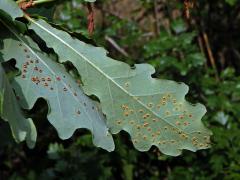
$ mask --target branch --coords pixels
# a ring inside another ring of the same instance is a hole
[[[210,46],[209,40],[207,35],[206,32],[203,32],[202,37],[203,35],[203,39],[205,43],[205,45],[209,59],[213,69],[214,69],[216,78],[217,81],[221,80],[220,79],[218,73],[217,68],[213,54],[212,50]]]
[[[122,48],[110,37],[106,35],[105,38],[105,40],[109,42],[114,48],[126,57],[129,57],[129,54]]]

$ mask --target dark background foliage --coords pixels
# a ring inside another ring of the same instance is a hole
[[[240,179],[240,36],[240,0],[205,0],[197,1],[197,5],[191,12],[191,19],[187,20],[183,18],[183,7],[181,1],[170,1],[130,0],[99,0],[95,5],[95,20],[96,28],[92,40],[88,39],[87,26],[87,9],[79,0],[61,2],[53,8],[46,7],[36,10],[46,16],[53,17],[52,21],[67,29],[80,39],[86,36],[83,40],[105,47],[109,51],[109,55],[132,65],[136,63],[151,63],[156,69],[155,77],[184,82],[191,87],[187,99],[193,103],[198,102],[204,103],[208,110],[203,119],[204,124],[213,131],[212,148],[207,150],[203,150],[196,153],[185,151],[181,157],[171,157],[163,155],[154,147],[148,152],[139,152],[133,148],[128,135],[124,133],[114,136],[116,144],[116,151],[109,153],[93,146],[90,133],[86,131],[77,131],[71,139],[64,141],[59,140],[56,132],[47,121],[46,117],[45,102],[40,99],[36,104],[32,112],[35,116],[39,135],[36,147],[32,150],[28,149],[25,144],[15,144],[12,140],[7,124],[0,121],[0,137],[1,141],[0,148],[0,179],[82,179],[190,179]]]

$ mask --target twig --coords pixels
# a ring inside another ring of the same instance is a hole
[[[27,2],[25,1],[21,2],[18,4],[20,8],[24,11],[33,6],[33,0],[28,1]]]
[[[204,54],[205,54],[204,49],[203,41],[201,35],[199,35],[198,38],[198,42],[200,49],[201,53]],[[207,61],[203,64],[205,64],[206,71],[208,67],[207,68]]]
[[[112,12],[107,9],[103,8],[102,10],[109,15],[110,15],[114,16],[121,20],[122,20],[126,19],[121,15],[115,12]]]
[[[15,2],[19,5],[19,7],[24,10],[25,10],[33,6],[45,3],[47,3],[55,1],[56,0],[35,0],[37,1],[29,0],[30,1],[24,0],[19,0]]]
[[[88,13],[89,13],[88,16],[87,20],[88,18],[88,31],[90,36],[92,36],[94,29],[94,13],[91,3],[87,3]]]
[[[201,36],[198,36],[198,42],[200,49],[201,53],[205,54],[204,53],[204,49],[202,40]]]
[[[155,16],[155,20],[156,24],[155,22],[156,26],[156,32],[158,36],[160,33],[160,25],[158,17],[158,12],[159,14],[158,9],[158,0],[154,0],[154,4]]]
[[[143,37],[148,37],[146,38],[150,37],[154,37],[154,33],[152,32],[148,32],[144,33],[140,36]]]
[[[110,37],[106,35],[105,38],[105,40],[109,42],[114,48],[126,57],[129,57],[129,54],[122,48]]]
[[[224,54],[225,54],[225,49],[223,49],[223,51],[218,52],[219,60],[220,58],[221,69],[223,70],[225,65],[225,61],[226,62]]]
[[[213,54],[213,53],[210,46],[209,39],[204,29],[204,23],[202,21],[200,10],[199,2],[195,0],[193,1],[193,5],[195,5],[195,9],[197,10],[198,16],[195,16],[195,18],[196,24],[198,28],[200,33],[200,37],[199,42],[203,44],[202,45],[205,51],[204,50],[206,56],[210,61],[212,67],[215,73],[215,77],[217,81],[220,81],[217,68]],[[207,65],[204,66],[207,68]]]
[[[33,1],[32,5],[33,3],[33,7],[35,5],[46,3],[56,1],[54,0],[36,0],[38,1]]]
[[[191,15],[190,14],[190,9],[193,9],[195,2],[195,0],[194,1],[188,0],[184,0],[184,15],[187,20],[189,20]]]
[[[203,34],[203,38],[207,52],[209,59],[213,69],[214,69],[216,78],[217,81],[221,80],[219,78],[217,69],[215,61],[210,45],[208,37],[206,33],[204,31]]]

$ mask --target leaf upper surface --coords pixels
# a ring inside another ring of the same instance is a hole
[[[22,107],[28,109],[32,108],[37,99],[41,97],[47,100],[50,108],[48,115],[48,118],[52,125],[57,129],[59,136],[63,139],[69,138],[77,128],[85,128],[90,130],[93,134],[93,141],[95,145],[110,151],[114,150],[114,145],[112,137],[108,130],[105,123],[105,119],[99,108],[98,104],[93,101],[84,94],[81,89],[79,84],[57,63],[52,60],[38,48],[38,46],[29,38],[19,34],[5,24],[9,31],[11,31],[12,35],[4,39],[3,57],[6,61],[14,57],[17,62],[16,66],[22,71],[21,75],[16,77],[15,80],[14,87],[19,98]]]
[[[180,154],[183,149],[187,149],[193,151],[210,147],[210,142],[209,138],[211,134],[209,130],[205,128],[201,121],[202,116],[206,113],[205,107],[200,104],[192,105],[185,100],[185,96],[188,92],[188,88],[185,84],[167,80],[161,80],[150,77],[155,71],[152,66],[145,64],[141,64],[135,65],[135,69],[124,63],[112,59],[106,56],[106,51],[101,48],[92,46],[73,38],[67,33],[52,27],[43,20],[36,21],[32,20],[31,24],[28,28],[32,29],[46,42],[47,46],[53,48],[59,56],[61,62],[71,61],[78,70],[82,78],[84,86],[84,91],[89,95],[96,95],[100,100],[103,111],[107,117],[107,124],[113,134],[123,130],[129,133],[134,145],[139,151],[148,151],[152,145],[158,147],[160,151],[168,155],[176,156]]]

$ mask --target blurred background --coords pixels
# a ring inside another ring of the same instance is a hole
[[[46,110],[42,109],[35,121],[38,128],[38,138],[36,147],[32,150],[28,149],[24,143],[20,144],[14,144],[7,124],[0,120],[0,179],[32,180],[37,179],[43,180],[52,179],[90,180],[121,179],[127,180],[138,179],[144,180],[173,179],[199,180],[212,179],[240,179],[240,0],[206,0],[196,1],[194,7],[190,11],[189,19],[186,19],[186,9],[184,14],[183,0],[97,0],[94,6],[95,31],[90,39],[87,30],[87,19],[88,13],[87,6],[83,4],[81,0],[69,0],[58,3],[53,6],[37,8],[38,13],[47,14],[51,21],[60,25],[77,37],[95,45],[105,47],[109,52],[109,56],[132,65],[136,63],[151,63],[156,69],[154,77],[184,82],[190,86],[190,91],[186,98],[193,103],[200,102],[206,105],[208,111],[203,120],[204,124],[213,131],[212,148],[194,153],[185,150],[180,157],[170,157],[162,154],[154,147],[148,152],[139,152],[134,149],[128,135],[123,132],[114,136],[116,144],[116,150],[110,153],[93,146],[90,132],[79,129],[70,140],[63,141],[59,139],[55,130],[46,119]],[[38,104],[47,103],[40,99]],[[36,106],[33,111],[41,108]]]

